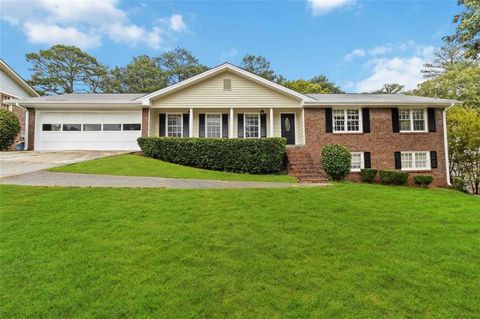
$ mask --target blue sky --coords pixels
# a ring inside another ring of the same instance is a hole
[[[61,43],[77,45],[110,66],[127,64],[134,56],[145,54],[154,56],[178,46],[188,49],[206,65],[214,66],[227,61],[238,65],[246,53],[265,56],[270,60],[274,71],[290,79],[309,78],[319,74],[324,74],[348,92],[362,92],[374,90],[386,82],[398,82],[411,89],[422,80],[420,70],[423,63],[431,60],[433,51],[442,44],[442,36],[453,33],[452,16],[460,11],[455,1],[370,1],[348,0],[262,1],[117,1],[113,0],[77,1],[60,0],[18,1],[1,0],[1,57],[26,79],[30,77],[29,65],[25,60],[26,53],[44,49],[55,43]]]

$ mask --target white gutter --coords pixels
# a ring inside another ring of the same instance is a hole
[[[446,110],[454,106],[453,102],[451,105],[442,111],[442,115],[444,134],[444,149],[445,157],[446,173],[447,185],[450,186],[452,185],[450,180],[449,161],[448,143],[447,130],[446,114]]]
[[[29,113],[28,109],[24,108],[25,110],[25,119],[24,124],[25,122],[24,133],[24,150],[28,150],[29,131]],[[17,106],[23,108],[23,107],[18,104],[20,103],[16,103]]]

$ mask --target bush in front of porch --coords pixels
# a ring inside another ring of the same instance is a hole
[[[138,138],[138,144],[145,155],[154,158],[183,165],[207,169],[234,172],[255,174],[278,173],[282,171],[286,150],[286,140],[282,138],[243,139],[191,138],[154,137]]]

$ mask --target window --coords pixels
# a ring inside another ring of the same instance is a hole
[[[42,131],[61,131],[61,124],[42,124]]]
[[[211,138],[221,138],[222,136],[222,115],[220,114],[206,114],[206,137]]]
[[[429,159],[428,152],[401,152],[401,164],[402,170],[429,170],[430,168],[430,163]]]
[[[63,124],[63,131],[81,131],[81,129],[82,125],[80,124]]]
[[[361,126],[360,109],[341,109],[339,110],[337,109],[332,111],[333,121],[333,126],[334,132],[361,132]]]
[[[400,131],[425,131],[426,126],[425,121],[425,109],[400,109],[399,114]]]
[[[101,131],[101,124],[84,124],[83,126],[83,130],[86,131]]]
[[[244,134],[245,138],[256,138],[260,137],[260,132],[259,128],[260,122],[259,114],[244,114]]]
[[[362,169],[364,168],[364,157],[363,152],[352,152],[351,155],[351,171],[354,172],[358,172]]]
[[[120,131],[121,129],[121,124],[103,124],[103,130],[106,131]]]
[[[182,137],[183,127],[183,121],[182,114],[167,114],[167,136],[170,137]]]
[[[224,79],[223,82],[223,89],[226,90],[231,90],[232,86],[231,88],[231,79]]]
[[[123,124],[123,131],[137,131],[141,130],[141,124],[136,124],[136,123],[134,124]]]

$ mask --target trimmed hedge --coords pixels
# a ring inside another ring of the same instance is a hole
[[[20,130],[20,126],[18,118],[11,112],[5,109],[1,108],[0,111],[0,150],[4,150],[9,148],[13,143],[16,137]]]
[[[414,183],[422,187],[428,187],[433,181],[433,177],[430,175],[416,175],[418,176],[414,176]]]
[[[322,153],[321,157],[323,169],[328,176],[333,180],[339,181],[344,179],[350,171],[351,167],[351,154],[345,146],[338,144],[325,144],[322,149]]]
[[[384,170],[380,170],[379,175],[380,173],[380,180],[382,184],[389,185],[405,185],[407,182],[409,173],[394,171]]]
[[[361,174],[362,180],[363,182],[372,183],[375,181],[375,178],[377,174],[378,170],[369,168],[365,168],[367,169],[361,169]]]
[[[240,139],[242,138],[225,139],[211,138],[184,138],[162,137],[149,137],[145,138],[138,138],[138,143],[141,149],[146,156],[178,164],[200,168],[232,172],[259,174],[278,173],[282,171],[286,150],[286,139],[282,138]]]

